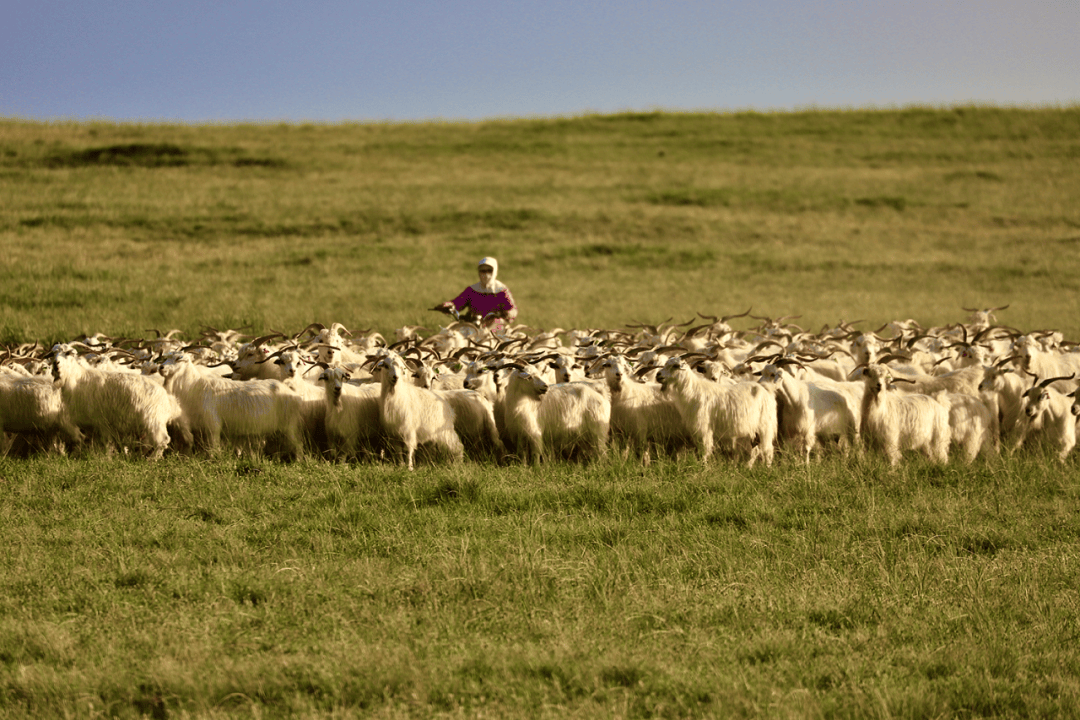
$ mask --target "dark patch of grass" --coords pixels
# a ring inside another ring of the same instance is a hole
[[[623,543],[629,536],[629,530],[620,526],[605,525],[597,526],[590,534],[595,538],[595,542],[604,547],[610,548],[614,548]]]
[[[730,256],[732,263],[741,269],[756,273],[772,275],[781,274],[809,274],[820,273],[834,276],[839,273],[862,274],[890,274],[898,272],[898,264],[854,260],[832,259],[821,260],[779,257],[774,253],[763,250],[751,249],[732,252]]]
[[[921,673],[929,680],[940,680],[949,678],[956,674],[957,670],[956,664],[950,659],[935,660],[925,663],[920,669]]]
[[[873,604],[861,599],[838,608],[820,608],[811,610],[806,614],[809,622],[832,632],[838,632],[849,631],[857,628],[876,625],[879,621],[879,615]]]
[[[424,220],[429,226],[442,230],[468,228],[487,228],[503,230],[521,230],[535,224],[550,224],[555,220],[549,213],[528,208],[500,208],[479,211],[451,210],[433,214]]]
[[[282,159],[265,157],[260,158],[244,157],[240,157],[231,161],[231,165],[238,168],[256,168],[281,169],[290,167],[290,163]]]
[[[991,678],[975,677],[966,675],[946,685],[950,710],[959,717],[1028,717],[1033,714],[1028,697],[1022,692],[1001,692]],[[1032,696],[1030,702],[1036,701]]]
[[[855,627],[855,623],[850,617],[839,610],[835,609],[829,609],[825,610],[814,610],[808,613],[808,620],[813,624],[835,632],[852,629]]]
[[[241,150],[183,146],[168,142],[147,143],[133,142],[75,150],[58,150],[46,155],[40,162],[43,167],[52,168],[132,167],[149,168],[172,168],[194,166],[230,165],[239,168],[267,168],[278,169],[288,167],[288,163],[282,159],[269,157],[249,157]]]
[[[791,650],[785,644],[772,641],[762,641],[753,645],[748,649],[740,653],[738,658],[740,662],[753,666],[773,664],[788,655]]]
[[[1012,542],[1009,538],[994,532],[990,531],[979,534],[966,534],[958,540],[958,548],[962,553],[971,555],[992,557],[1002,550],[1010,549]]]
[[[56,227],[67,230],[89,227],[95,224],[95,219],[88,215],[74,215],[48,214],[24,218],[18,220],[18,226],[24,228]]]
[[[647,676],[646,670],[637,665],[619,664],[602,668],[600,672],[600,680],[606,686],[615,686],[625,688],[633,688],[644,683]]]
[[[148,717],[154,720],[166,720],[170,714],[168,704],[160,689],[147,684],[143,684],[138,687],[136,695],[131,701],[131,705],[141,717]]]
[[[240,605],[249,605],[253,608],[261,606],[268,602],[270,598],[270,592],[262,583],[248,579],[239,579],[234,581],[229,591],[229,597],[235,602]]]
[[[464,503],[469,504],[478,502],[481,497],[481,485],[476,479],[461,481],[454,479],[444,479],[424,490],[420,496],[420,505],[435,506],[450,503]]]
[[[684,494],[679,494],[641,489],[642,490],[634,489],[623,491],[617,500],[618,504],[626,507],[631,514],[659,517],[676,514],[680,514],[690,511],[694,503],[694,499]]]
[[[342,216],[336,221],[315,220],[288,222],[269,222],[257,216],[232,212],[218,214],[211,212],[195,216],[154,216],[138,213],[124,213],[106,216],[87,213],[44,213],[17,220],[17,227],[29,229],[56,228],[67,230],[83,228],[103,227],[134,231],[141,237],[163,241],[212,240],[238,236],[242,238],[309,238],[354,235],[404,234],[418,237],[435,232],[519,231],[535,225],[553,226],[561,221],[545,213],[523,208],[505,210],[471,211],[443,211],[428,213],[361,211]]]
[[[660,111],[646,112],[627,112],[615,113],[596,116],[600,122],[608,124],[639,123],[655,123],[663,120],[668,116]]]
[[[226,520],[211,508],[198,507],[188,515],[189,518],[196,519],[203,522],[220,525],[225,524]]]
[[[116,577],[114,581],[115,587],[122,589],[126,588],[130,589],[151,584],[153,579],[150,574],[144,570],[140,569],[123,572]]]
[[[997,173],[991,171],[981,170],[973,171],[958,171],[946,174],[944,178],[946,182],[953,182],[969,180],[978,180],[992,182],[1004,182],[1004,178]]]
[[[659,191],[646,196],[646,201],[657,205],[680,206],[713,207],[727,207],[731,205],[734,194],[732,190],[727,188],[684,188]]]
[[[171,143],[131,143],[53,153],[45,159],[44,165],[50,167],[121,166],[160,167],[177,167],[191,164],[195,151]]]
[[[740,512],[729,510],[708,512],[702,516],[703,521],[709,525],[723,527],[730,527],[738,530],[742,530],[746,529],[750,526],[750,522],[744,514]]]
[[[599,513],[607,513],[612,507],[613,501],[610,493],[598,487],[591,485],[583,485],[572,489],[568,492],[560,492],[556,506],[586,510]]]
[[[940,534],[937,527],[926,519],[916,515],[917,516],[908,516],[896,517],[891,520],[888,530],[889,534],[895,538],[902,539],[912,537],[934,537]]]
[[[244,459],[236,463],[234,473],[239,477],[256,477],[264,473],[264,468],[256,461]]]
[[[627,243],[605,242],[561,249],[552,253],[552,260],[563,261],[570,259],[580,259],[607,262],[634,268],[669,269],[699,268],[715,262],[717,255],[714,250],[706,248],[690,248],[680,249],[676,247],[638,243]]]
[[[762,209],[779,212],[801,212],[842,208],[845,200],[838,197],[831,197],[802,188],[760,188],[726,187],[710,188],[686,187],[668,189],[651,192],[643,197],[644,201],[654,205],[675,207],[724,208]]]
[[[908,206],[908,202],[906,198],[902,196],[874,196],[872,197],[861,197],[854,200],[856,205],[872,208],[880,208],[887,207],[902,213]]]

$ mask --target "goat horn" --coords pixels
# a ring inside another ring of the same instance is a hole
[[[1068,376],[1049,378],[1038,383],[1040,388],[1045,388],[1049,385],[1057,381],[1062,380],[1071,380],[1075,377],[1076,373],[1073,373]]]
[[[317,331],[321,331],[326,328],[322,324],[317,322],[313,322],[292,337],[294,341],[298,339],[309,331],[313,329]]]
[[[890,362],[896,360],[906,360],[908,359],[898,355],[892,354],[888,354],[876,360],[878,364],[885,365]]]
[[[250,344],[255,347],[259,347],[270,340],[280,337],[284,338],[285,336],[279,333],[272,333],[253,339]]]
[[[741,317],[745,317],[749,316],[752,309],[752,305],[748,310],[742,313],[732,315],[724,316],[720,319],[726,323],[728,320]]]

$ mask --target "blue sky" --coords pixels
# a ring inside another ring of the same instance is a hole
[[[586,0],[344,1],[214,0],[30,0],[9,5],[0,28],[0,117],[194,122],[407,120],[554,116],[630,110],[782,110],[809,107],[886,107],[922,104],[1074,105],[1080,102],[1080,3],[1075,0],[875,0],[635,1],[597,3]]]

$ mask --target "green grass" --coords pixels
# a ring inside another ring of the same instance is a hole
[[[293,715],[371,713],[379,716],[445,714],[671,717],[785,715],[803,717],[1070,716],[1079,710],[1076,547],[1080,534],[1074,471],[1036,453],[984,466],[934,468],[914,458],[894,472],[872,457],[852,463],[827,458],[809,468],[784,462],[770,470],[664,459],[648,470],[615,458],[585,467],[424,466],[412,474],[391,466],[209,462],[173,457],[158,464],[97,458],[0,460],[2,503],[7,549],[0,572],[0,707],[8,717],[75,714]]]
[[[809,329],[861,317],[878,325],[904,316],[937,326],[964,319],[961,307],[1011,307],[1001,322],[1021,328],[1054,327],[1079,338],[1077,296],[1080,183],[1073,168],[1080,152],[1080,110],[969,108],[755,114],[634,114],[470,123],[196,126],[0,121],[0,237],[0,339],[10,342],[177,327],[194,336],[202,325],[250,324],[254,331],[300,329],[313,321],[389,331],[402,325],[438,322],[422,309],[453,295],[472,279],[477,257],[495,254],[522,308],[521,321],[535,327],[600,326],[738,312],[752,305],[759,316],[800,315]]]
[[[1077,469],[1036,450],[997,460],[935,467],[912,457],[892,471],[877,456],[748,470],[728,460],[661,459],[646,468],[615,455],[593,465],[421,465],[415,473],[382,464],[209,460],[171,456],[156,464],[97,455],[0,459],[0,717],[136,717],[435,716],[556,717],[1069,717],[1079,714]],[[808,330],[859,319],[861,329],[912,317],[927,327],[965,320],[964,307],[1001,307],[999,322],[1023,329],[1055,328],[1078,340],[1080,110],[972,108],[713,114],[654,113],[469,123],[202,126],[0,121],[0,342],[52,341],[93,333],[147,337],[150,327],[197,336],[203,326],[296,332],[314,321],[382,332],[443,319],[424,310],[473,281],[478,257],[496,255],[521,307],[520,321],[534,328],[611,327],[743,312],[794,320]]]

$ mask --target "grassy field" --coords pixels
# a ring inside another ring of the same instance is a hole
[[[96,332],[142,334],[148,327],[179,328],[194,334],[202,324],[297,331],[313,321],[382,330],[439,320],[423,310],[473,282],[477,258],[494,254],[523,311],[519,321],[537,327],[618,327],[631,322],[686,321],[698,312],[725,315],[752,308],[759,316],[799,316],[806,329],[864,318],[870,325],[912,317],[929,326],[963,320],[962,307],[1011,306],[1000,322],[1025,329],[1054,327],[1080,338],[1077,286],[1080,268],[1080,177],[1080,110],[955,109],[773,114],[654,114],[436,124],[193,126],[0,122],[1,340],[55,339]]]
[[[645,470],[615,458],[589,467],[423,467],[412,473],[383,465],[335,466],[313,461],[290,465],[167,458],[158,464],[94,458],[0,461],[0,513],[6,537],[0,575],[0,709],[4,717],[274,716],[702,717],[1075,717],[1080,710],[1080,566],[1076,474],[1046,456],[1028,455],[985,466],[935,468],[913,459],[892,473],[873,457],[852,463],[829,458],[808,468],[784,462],[769,471],[670,459]]]
[[[616,454],[592,465],[422,465],[413,474],[390,465],[167,457],[159,463],[99,456],[0,458],[0,717],[902,717],[1074,717],[1080,714],[1080,504],[1075,457],[1062,466],[1037,448],[991,461],[935,467],[911,457],[893,471],[878,457],[826,457],[807,467],[781,457],[772,469],[667,457],[645,468]],[[192,338],[206,325],[296,332],[312,321],[383,332],[443,318],[425,310],[473,281],[478,257],[495,254],[531,328],[612,327],[713,314],[798,315],[807,329],[860,319],[864,329],[907,317],[931,326],[964,320],[963,307],[1010,306],[997,319],[1024,330],[1052,327],[1080,340],[1076,287],[1080,273],[1080,109],[914,108],[902,110],[749,114],[646,114],[439,124],[186,126],[0,121],[0,342],[53,341],[95,332],[146,337],[148,328],[179,328]]]

